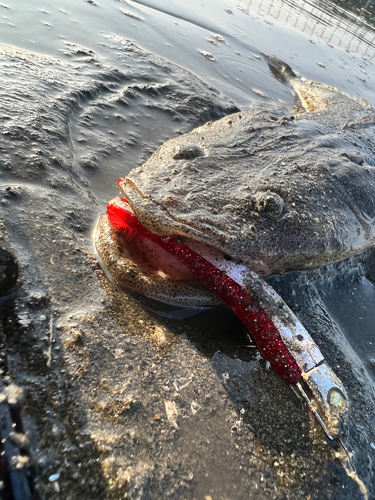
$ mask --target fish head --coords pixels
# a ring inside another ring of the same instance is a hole
[[[226,258],[245,265],[265,277],[290,271],[311,269],[342,260],[365,251],[374,243],[373,219],[375,213],[374,168],[364,163],[362,154],[353,145],[352,136],[344,131],[339,131],[321,122],[294,116],[281,106],[262,106],[247,111],[233,114],[215,122],[209,122],[187,134],[167,141],[141,166],[133,170],[117,184],[140,223],[152,233],[163,236],[176,236],[188,243],[193,240],[221,252]],[[118,271],[119,254],[108,257],[108,248],[114,248],[111,242],[115,237],[112,229],[108,228],[97,235],[97,248],[108,271],[123,283],[125,287],[171,302],[205,303],[213,301],[213,296],[187,272],[164,256],[150,267],[158,273],[148,272],[148,280],[156,286],[151,290],[140,287],[140,273],[126,261]],[[145,248],[142,243],[138,255],[160,256],[155,249]],[[130,283],[128,277],[135,274],[137,278]],[[125,247],[122,242],[115,247]]]
[[[371,224],[374,214],[374,168],[368,165],[361,165],[350,141],[319,123],[309,120],[296,119],[275,109],[262,108],[256,111],[238,113],[201,127],[186,135],[172,139],[159,148],[145,164],[131,172],[119,185],[141,223],[151,232],[161,235],[175,235],[196,240],[220,250],[235,260],[248,265],[263,276],[313,268],[345,259],[365,251],[373,238]]]

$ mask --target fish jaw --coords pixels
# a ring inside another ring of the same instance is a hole
[[[207,307],[222,306],[222,302],[198,279],[183,265],[164,251],[138,235],[129,227],[124,227],[122,223],[117,223],[112,211],[112,219],[110,223],[108,214],[114,206],[120,207],[132,211],[125,198],[117,197],[108,203],[107,213],[101,216],[93,235],[95,248],[101,265],[108,277],[120,288],[168,304],[187,307]]]

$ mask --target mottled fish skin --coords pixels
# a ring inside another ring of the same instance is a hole
[[[295,270],[305,270],[336,262],[357,255],[375,245],[375,143],[373,121],[374,111],[367,101],[355,98],[330,86],[301,79],[283,62],[267,56],[270,71],[281,81],[291,86],[296,96],[296,107],[292,112],[282,104],[257,104],[248,110],[230,115],[215,122],[209,122],[187,134],[166,141],[141,167],[133,169],[119,185],[142,224],[152,232],[161,235],[181,235],[219,249],[237,261],[248,265],[263,276]],[[143,277],[133,275],[129,283],[129,262],[115,258],[114,245],[115,237],[104,221],[96,235],[96,245],[109,272],[122,285],[135,290]],[[194,298],[194,285],[187,295],[177,293],[176,283],[164,283],[162,287],[155,282],[149,294],[156,298],[177,297],[180,304],[216,301],[201,289]]]
[[[187,236],[220,249],[239,261],[246,263],[265,276],[288,271],[308,269],[335,262],[359,254],[373,246],[375,241],[375,205],[374,130],[371,126],[358,130],[348,124],[361,123],[365,117],[373,114],[370,105],[331,87],[297,78],[290,68],[284,65],[288,69],[283,75],[298,94],[301,104],[308,112],[293,114],[280,104],[254,106],[251,110],[240,112],[202,126],[185,135],[167,141],[142,166],[131,171],[120,185],[138,218],[150,231],[162,235],[177,234]],[[277,59],[270,58],[274,72]]]

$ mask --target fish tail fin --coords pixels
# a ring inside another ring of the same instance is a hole
[[[273,76],[279,81],[285,85],[290,85],[295,93],[295,102],[294,113],[313,112],[317,112],[329,108],[335,108],[349,106],[353,109],[353,104],[354,98],[339,90],[329,85],[307,80],[296,74],[288,64],[280,60],[274,56],[263,54],[266,61]]]
[[[268,54],[263,54],[266,60],[271,72],[275,78],[285,84],[290,83],[290,80],[294,78],[298,78],[298,77],[289,65],[274,56],[266,55]]]

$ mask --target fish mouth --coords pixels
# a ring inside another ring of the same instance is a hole
[[[108,277],[119,287],[134,294],[173,306],[196,308],[214,307],[223,305],[220,299],[208,289],[204,283],[189,269],[169,253],[125,224],[117,214],[123,210],[130,212],[138,217],[127,199],[123,197],[116,197],[107,204],[107,212],[100,217],[93,236],[95,248],[100,265]],[[209,251],[217,261],[232,261],[239,262],[219,249],[191,238],[181,231],[170,235],[162,232],[159,236],[169,237],[173,235],[188,246],[200,250]]]
[[[132,209],[125,198],[117,197],[108,203],[107,213],[102,215],[99,219],[93,235],[94,244],[99,263],[107,276],[120,288],[142,297],[165,304],[173,306],[196,308],[203,308],[221,306],[222,302],[184,265],[167,252],[115,218],[111,209],[118,207],[134,213]]]

